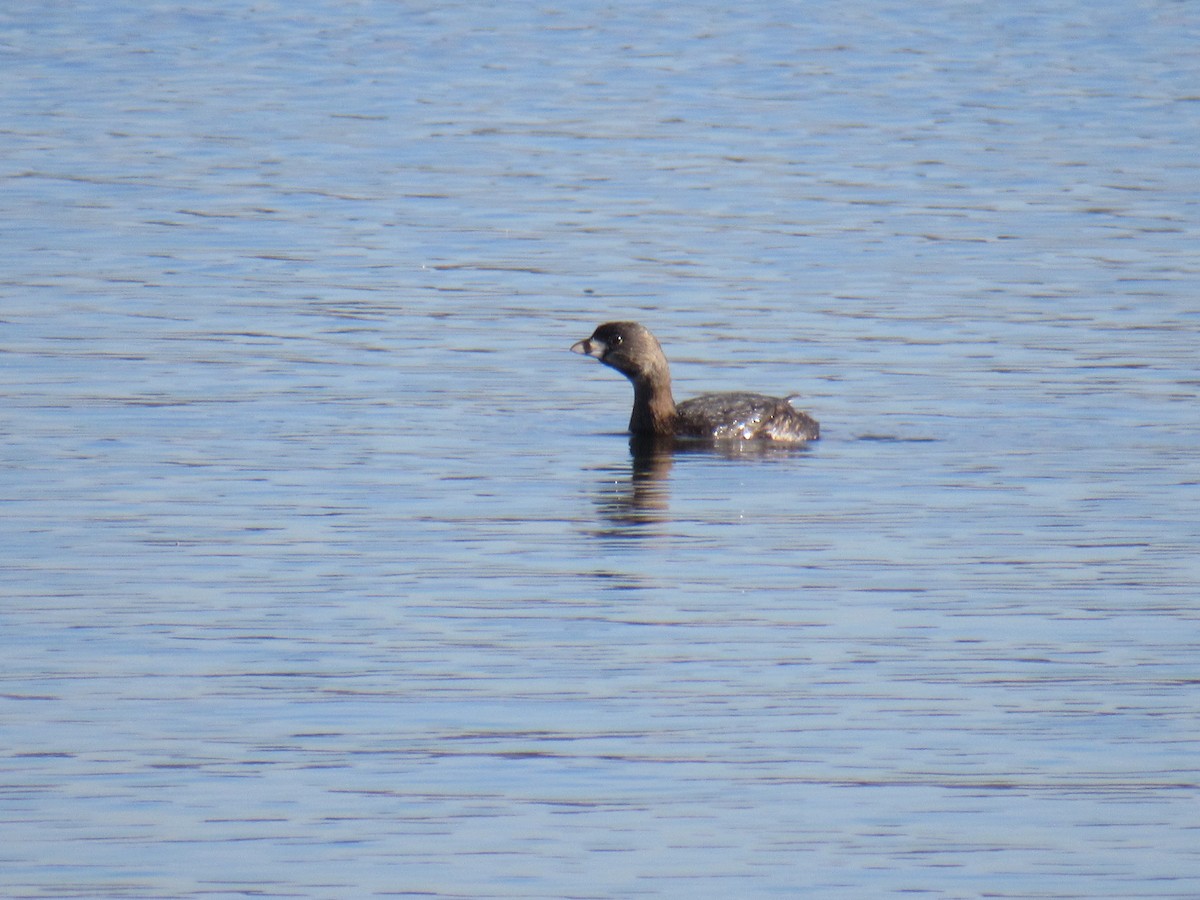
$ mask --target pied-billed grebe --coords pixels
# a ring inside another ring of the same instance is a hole
[[[763,439],[791,443],[801,443],[819,438],[819,425],[812,417],[793,408],[787,398],[777,398],[751,393],[723,393],[705,394],[678,404],[673,400],[668,362],[657,339],[643,326],[634,322],[611,322],[599,326],[589,338],[576,343],[570,348],[574,352],[591,356],[622,373],[633,383],[635,395],[629,431],[636,436],[661,437],[677,436],[723,440]]]

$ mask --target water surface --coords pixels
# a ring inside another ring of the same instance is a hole
[[[984,10],[952,4],[582,4],[494,8],[364,2],[49,7],[0,15],[5,205],[0,246],[1,679],[0,888],[6,897],[929,897],[1188,898],[1198,895],[1200,453],[1196,450],[1200,73],[1196,11],[1177,1]],[[616,374],[566,351],[601,320],[641,319],[665,344],[680,397],[718,388],[802,394],[824,437],[804,451],[633,455],[623,434],[632,392]]]

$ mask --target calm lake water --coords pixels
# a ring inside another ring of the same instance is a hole
[[[123,3],[11,4],[0,15],[3,217],[0,223],[0,895],[11,898],[689,897],[1194,898],[1200,895],[1200,53],[1200,8],[1177,0],[984,6],[949,2],[433,4],[399,2]],[[679,397],[717,388],[800,393],[825,435],[808,450],[632,456],[624,433],[633,393],[617,374],[566,350],[601,320],[643,320],[667,347]]]

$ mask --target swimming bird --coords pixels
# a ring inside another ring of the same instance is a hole
[[[819,423],[810,416],[794,408],[790,402],[791,397],[779,398],[753,393],[737,392],[704,394],[677,404],[673,399],[668,362],[659,342],[647,328],[635,322],[605,322],[591,336],[572,345],[571,351],[593,357],[624,375],[632,382],[635,394],[629,429],[634,436],[655,437],[683,437],[716,440],[765,440],[797,444],[819,439]]]

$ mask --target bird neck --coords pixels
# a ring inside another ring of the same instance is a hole
[[[660,374],[640,378],[634,381],[635,396],[629,431],[636,435],[666,435],[673,434],[675,429],[676,409],[672,394],[669,375]]]

